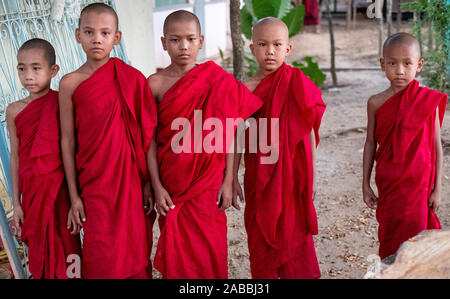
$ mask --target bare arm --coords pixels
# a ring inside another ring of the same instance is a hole
[[[219,206],[219,210],[223,211],[227,210],[232,204],[233,198],[233,179],[234,161],[235,155],[232,153],[226,153],[226,165],[223,182],[217,196],[217,203]]]
[[[74,85],[67,76],[60,81],[59,103],[60,109],[61,133],[61,146],[62,156],[66,178],[68,184],[70,200],[72,204],[72,208],[76,222],[80,227],[86,220],[84,209],[84,206],[78,192],[75,158],[75,150],[76,146],[75,139],[75,124],[72,97],[74,89]]]
[[[435,132],[435,136],[436,160],[435,179],[435,183],[433,191],[429,201],[429,205],[433,210],[436,213],[439,209],[441,197],[442,183],[442,179],[443,157],[443,151],[441,139],[441,131],[439,115],[439,108],[436,113]]]
[[[19,181],[19,177],[18,173],[19,169],[19,159],[18,155],[19,141],[17,134],[17,129],[15,123],[15,119],[19,112],[19,111],[14,103],[7,108],[6,117],[10,138],[11,153],[10,156],[10,166],[13,194],[14,221],[15,226],[17,229],[17,235],[20,236],[21,234],[21,229],[24,219],[24,214],[22,209],[20,200]]]
[[[18,111],[13,106],[9,106],[7,110],[6,117],[7,124],[9,132],[10,140],[11,153],[10,154],[10,165],[13,194],[13,198],[14,206],[20,206],[19,178],[18,172],[19,168],[19,159],[18,154],[19,140],[17,134],[17,129],[15,123],[15,119],[18,115]]]
[[[316,150],[317,148],[315,135],[314,128],[311,133],[309,135],[311,150],[312,155],[313,171],[313,188],[312,197],[313,201],[314,201],[316,197],[317,187],[317,183],[316,185],[317,179],[317,175],[316,156]]]
[[[369,100],[367,110],[368,118],[367,135],[364,149],[363,162],[363,198],[365,202],[370,208],[375,209],[378,199],[372,189],[370,185],[371,176],[374,163],[376,150],[377,146],[375,135],[376,122],[375,118],[375,114],[376,108],[373,101]]]
[[[171,210],[175,209],[175,206],[172,201],[170,195],[164,187],[160,179],[159,169],[159,165],[157,157],[157,147],[156,138],[157,130],[156,128],[152,138],[152,142],[147,158],[147,163],[149,171],[151,178],[151,182],[153,189],[155,193],[155,197],[156,211],[163,216],[167,216],[167,213]]]

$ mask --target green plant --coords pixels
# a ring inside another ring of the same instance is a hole
[[[439,91],[449,93],[450,91],[449,81],[450,59],[449,55],[450,47],[449,35],[450,25],[450,4],[446,3],[446,0],[421,0],[411,3],[406,3],[402,4],[402,8],[409,9],[421,16],[413,25],[412,33],[420,39],[422,30],[426,25],[431,26],[432,34],[434,41],[434,47],[429,47],[423,55],[426,62],[423,71],[428,86]]]
[[[294,36],[300,32],[303,26],[304,21],[305,9],[303,5],[301,5],[291,8],[291,4],[290,0],[244,0],[245,4],[241,10],[241,23],[242,31],[246,38],[250,40],[251,38],[253,25],[259,20],[268,17],[275,17],[281,19],[288,26],[289,32],[289,37]]]
[[[324,83],[326,79],[326,75],[321,71],[317,63],[316,63],[312,61],[312,57],[308,56],[302,59],[302,61],[306,62],[306,65],[299,61],[294,61],[292,64],[293,66],[298,68],[302,70],[302,72],[312,80],[316,86],[320,86]]]
[[[252,35],[252,29],[258,20],[267,17],[275,17],[280,19],[287,25],[289,32],[289,37],[293,37],[299,33],[303,27],[304,21],[305,9],[303,5],[300,5],[292,8],[290,0],[244,0],[245,4],[241,10],[241,24],[242,32],[247,39],[251,41]],[[311,57],[305,57],[302,61],[306,61],[306,65],[302,64],[301,62],[297,61],[292,64],[295,67],[299,68],[318,86],[322,85],[326,78],[326,75],[319,69],[318,64],[313,62]],[[256,60],[252,57],[251,53],[244,53],[244,58],[247,67],[246,74],[248,77],[252,77],[259,71],[259,66]]]

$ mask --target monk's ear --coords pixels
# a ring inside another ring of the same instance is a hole
[[[114,44],[115,45],[119,45],[121,41],[122,36],[122,32],[120,31],[116,31],[115,35]]]
[[[204,41],[204,35],[200,35],[200,49],[204,48],[203,47]]]
[[[384,73],[385,70],[385,62],[384,58],[380,58],[380,62],[381,68]]]
[[[417,73],[418,72],[419,74],[422,70],[425,62],[424,63],[424,59],[420,59],[418,63]]]
[[[165,37],[161,37],[161,42],[164,50],[167,51],[166,40],[166,38]]]
[[[253,56],[255,56],[255,47],[253,43],[250,44],[250,49]]]
[[[75,32],[75,36],[78,43],[81,43],[80,32],[81,32],[79,28],[77,28]]]
[[[51,69],[51,77],[53,78],[57,75],[60,70],[60,66],[56,64],[52,66]]]
[[[291,54],[293,46],[291,45],[293,44],[289,44],[286,51],[286,56],[289,56]]]

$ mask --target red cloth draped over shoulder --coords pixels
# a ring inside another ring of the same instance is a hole
[[[244,186],[246,198],[245,221],[249,239],[250,258],[253,265],[260,265],[263,269],[254,271],[272,272],[291,259],[294,255],[294,249],[302,244],[306,239],[308,235],[316,235],[318,231],[317,217],[312,199],[313,177],[312,151],[309,138],[309,134],[314,130],[317,146],[319,142],[319,129],[326,106],[322,100],[320,89],[298,69],[283,64],[278,71],[268,76],[259,84],[254,93],[263,100],[264,105],[257,117],[258,125],[263,126],[260,119],[279,119],[279,141],[278,162],[271,164],[265,164],[261,163],[264,156],[259,149],[256,155],[247,150],[245,157],[246,170],[244,180]]]
[[[150,148],[153,131],[156,126],[156,104],[146,79],[140,72],[116,58],[112,58],[89,78],[79,85],[73,96],[77,137],[77,147],[76,162],[81,196],[85,205],[87,221],[84,225],[83,260],[83,277],[88,278],[108,278],[117,279],[134,277],[150,266],[150,254],[152,246],[152,226],[154,219],[150,219],[145,215],[142,196],[143,184],[149,177],[146,165],[146,154]]]
[[[247,119],[261,107],[262,102],[242,84],[237,82],[233,77],[212,61],[197,66],[170,88],[159,105],[159,124],[157,137],[159,169],[162,183],[169,193],[176,208],[168,212],[167,217],[160,217],[161,233],[155,258],[155,268],[159,270],[165,278],[227,278],[227,235],[226,216],[224,212],[220,212],[216,203],[217,194],[223,180],[227,145],[231,146],[226,140],[233,142],[235,127],[226,130],[227,119]],[[185,132],[191,133],[191,144],[187,137],[182,140],[186,150],[180,153],[172,149],[172,145],[180,131],[178,127],[172,128],[176,122],[188,125]],[[216,137],[213,142],[206,142],[208,135],[214,133],[208,123],[213,118],[217,119],[215,129]],[[199,138],[195,138],[195,123],[199,124],[197,128],[204,128]],[[207,147],[203,147],[203,140],[208,144],[217,146],[217,151],[212,151]],[[202,119],[198,118],[201,111]],[[179,122],[180,117],[185,119]]]
[[[24,213],[24,221],[22,229],[22,239],[29,248],[29,269],[35,279],[67,279],[66,259],[71,254],[81,255],[81,247],[79,235],[72,236],[67,228],[67,220],[70,204],[63,169],[59,143],[60,139],[58,112],[58,93],[50,90],[48,94],[31,102],[15,119],[19,141],[19,189],[22,196],[22,206]]]
[[[428,200],[434,188],[436,163],[435,132],[436,112],[439,107],[439,119],[442,126],[447,102],[447,95],[420,86],[415,79],[406,89],[398,93],[386,101],[376,112],[376,139],[379,145],[376,155],[376,180],[379,196],[377,211],[377,218],[379,225],[380,257],[385,258],[396,253],[401,244],[424,230],[441,228],[438,218],[428,206]]]

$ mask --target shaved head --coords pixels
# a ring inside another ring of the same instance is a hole
[[[81,27],[81,23],[84,16],[91,12],[94,13],[98,14],[105,13],[109,14],[113,16],[116,22],[116,30],[118,30],[119,24],[118,16],[115,10],[111,7],[103,3],[94,3],[85,7],[81,12],[79,22],[79,28]]]
[[[402,46],[406,46],[410,47],[416,51],[417,51],[418,56],[420,59],[421,55],[420,45],[417,39],[412,35],[404,32],[400,32],[393,35],[388,38],[385,42],[383,48],[383,56],[385,56],[387,52],[396,48],[398,48]]]
[[[37,39],[32,39],[24,43],[19,50],[18,53],[20,53],[26,50],[37,49],[42,51],[46,60],[47,60],[50,66],[52,66],[56,64],[56,56],[55,51],[52,45],[47,41],[42,39],[36,38]]]
[[[279,33],[289,41],[289,31],[287,25],[281,20],[277,18],[272,17],[268,17],[260,20],[253,26],[252,33],[252,37],[254,41],[256,36],[257,38],[259,34],[265,31],[269,26],[273,28],[276,28]]]
[[[198,29],[198,32],[200,36],[201,34],[201,27],[200,22],[197,16],[194,14],[188,11],[184,10],[179,10],[170,14],[165,20],[163,30],[165,36],[168,33],[169,27],[172,23],[179,22],[191,22],[195,23]]]

